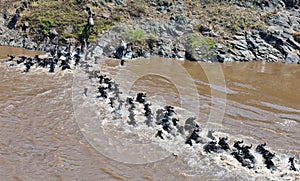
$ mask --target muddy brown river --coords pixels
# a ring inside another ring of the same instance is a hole
[[[266,142],[269,149],[276,153],[281,163],[280,167],[281,173],[273,173],[267,169],[263,169],[256,173],[240,166],[235,160],[221,158],[218,154],[209,155],[200,153],[201,147],[195,146],[191,148],[183,143],[179,139],[160,143],[170,153],[160,159],[150,160],[144,163],[125,161],[131,154],[116,157],[113,153],[119,151],[117,147],[113,149],[106,149],[100,144],[102,138],[97,137],[98,121],[88,119],[88,107],[84,110],[78,110],[80,103],[74,99],[75,89],[81,86],[80,74],[74,75],[79,70],[67,71],[60,71],[53,74],[41,69],[33,69],[23,74],[24,66],[10,66],[8,62],[2,61],[0,67],[0,180],[143,180],[279,180],[300,180],[300,173],[286,171],[288,157],[295,156],[298,161],[300,157],[300,66],[277,63],[252,62],[248,63],[236,62],[223,64],[211,63],[200,63],[176,60],[163,59],[155,57],[148,60],[128,60],[125,67],[120,67],[118,60],[101,60],[100,65],[94,65],[94,68],[114,78],[121,86],[124,92],[132,95],[136,92],[146,92],[149,99],[153,105],[161,106],[166,104],[173,105],[182,109],[182,113],[197,117],[200,125],[203,129],[216,130],[217,135],[227,135],[231,140],[243,140],[248,144],[256,145],[260,143]],[[123,130],[110,130],[112,122],[107,112],[99,110],[98,119],[103,117],[110,119],[101,123],[108,135],[118,134],[126,131],[126,124]],[[34,55],[38,53],[9,47],[0,47],[0,59],[5,58],[7,54],[22,55]],[[138,133],[129,139],[141,139],[136,137],[149,136],[148,141],[158,139],[146,131],[145,127],[132,129]],[[136,158],[140,156],[147,160],[146,153],[135,152]],[[88,95],[93,98],[93,91],[89,89]],[[113,141],[108,141],[108,146],[114,145]],[[284,178],[279,177],[283,173],[288,173]],[[119,123],[116,127],[121,128]],[[299,161],[295,164],[300,165]]]

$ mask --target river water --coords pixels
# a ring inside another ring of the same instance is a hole
[[[286,177],[280,179],[295,180],[300,179],[299,173],[286,171],[288,157],[295,156],[296,160],[300,160],[300,69],[299,65],[286,65],[279,63],[252,62],[248,63],[237,62],[222,64],[202,63],[165,59],[155,57],[147,60],[134,60],[126,62],[126,67],[120,67],[117,60],[102,60],[93,68],[112,77],[119,83],[123,92],[133,95],[137,92],[146,92],[148,98],[154,106],[173,105],[181,111],[182,117],[189,116],[197,117],[200,127],[204,130],[216,130],[216,137],[220,135],[227,135],[231,144],[235,140],[244,140],[246,144],[255,146],[266,141],[268,149],[277,154],[280,164],[281,173],[276,173],[263,168],[257,173],[242,167],[234,159],[216,154],[207,155],[200,151],[202,147],[190,147],[179,139],[160,143],[164,149],[170,152],[159,159],[160,155],[151,155],[157,160],[151,160],[141,163],[137,160],[129,160],[131,153],[116,157],[112,152],[123,152],[112,146],[113,142],[108,143],[113,149],[106,149],[101,144],[104,138],[98,138],[98,128],[103,127],[108,135],[120,134],[127,130],[112,130],[108,128],[122,128],[134,131],[136,135],[127,138],[143,141],[140,137],[148,136],[147,141],[157,140],[149,130],[145,127],[132,128],[124,124],[112,125],[115,121],[108,115],[110,110],[105,110],[105,103],[98,103],[102,109],[97,116],[109,120],[101,123],[100,127],[89,118],[89,107],[80,107],[86,99],[78,93],[84,88],[83,81],[90,81],[80,77],[85,75],[79,70],[59,72],[51,74],[41,69],[33,69],[26,73],[21,72],[25,67],[15,66],[9,66],[9,62],[1,61],[0,66],[0,135],[0,180],[200,180],[264,180],[269,179],[278,180],[282,173],[288,173]],[[0,47],[0,59],[9,54],[27,54],[33,55],[37,53],[13,48],[7,48]],[[95,98],[90,86],[87,98]],[[136,157],[143,156],[147,154],[135,152]]]

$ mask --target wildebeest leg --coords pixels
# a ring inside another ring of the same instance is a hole
[[[133,111],[130,111],[130,113],[128,117],[130,121],[128,121],[129,126],[130,125],[135,125],[133,126],[137,125],[136,121],[135,120]]]
[[[87,94],[88,88],[84,88],[84,90],[83,95],[87,96]]]
[[[162,135],[163,131],[162,133],[162,130],[158,130],[157,135],[156,133],[156,138],[157,136],[160,137],[162,139],[164,139]]]

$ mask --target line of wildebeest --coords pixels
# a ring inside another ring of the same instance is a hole
[[[60,68],[62,70],[71,69],[72,65],[77,66],[79,62],[81,57],[80,54],[80,50],[78,47],[75,52],[76,53],[71,53],[71,51],[67,51],[59,47],[57,47],[51,50],[50,50],[49,54],[43,55],[36,55],[33,57],[23,55],[17,57],[13,55],[8,55],[9,58],[5,61],[7,62],[11,62],[10,66],[20,65],[24,65],[25,67],[24,72],[28,72],[31,68],[32,67],[38,67],[48,69],[50,73],[54,73],[56,67]]]
[[[245,145],[242,140],[240,141],[235,141],[231,148],[227,141],[229,137],[221,137],[217,140],[213,135],[213,131],[209,131],[207,137],[211,140],[207,142],[203,140],[199,134],[201,130],[199,125],[195,122],[196,118],[188,118],[185,122],[184,126],[180,125],[173,106],[168,105],[161,109],[159,109],[154,113],[151,109],[151,103],[146,100],[146,93],[137,93],[136,98],[128,96],[124,102],[120,96],[121,93],[119,89],[119,85],[106,75],[98,74],[101,72],[97,71],[98,72],[93,72],[93,76],[99,84],[97,98],[104,99],[108,99],[109,105],[113,109],[112,113],[119,113],[124,105],[128,110],[128,119],[127,123],[133,126],[137,126],[137,122],[134,111],[137,106],[143,106],[143,110],[142,114],[144,115],[145,119],[144,123],[150,127],[155,125],[160,125],[155,136],[160,139],[164,139],[170,135],[176,136],[176,134],[184,135],[186,130],[188,132],[188,136],[186,138],[185,144],[192,146],[199,143],[204,144],[203,148],[206,153],[220,153],[225,151],[231,155],[244,167],[251,169],[257,170],[255,165],[257,161],[254,155],[250,151],[253,145]],[[275,154],[270,151],[266,148],[266,143],[257,145],[254,151],[262,155],[266,167],[271,170],[274,171],[278,170],[273,161]],[[299,171],[296,166],[294,157],[288,158],[289,170],[297,172]],[[286,173],[281,175],[282,177],[286,175]]]

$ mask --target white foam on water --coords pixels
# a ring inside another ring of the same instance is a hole
[[[103,122],[104,128],[116,130],[123,132],[125,137],[131,134],[133,135],[127,140],[133,139],[133,141],[144,142],[154,142],[169,152],[178,155],[184,155],[187,164],[191,170],[188,172],[193,172],[192,170],[196,172],[202,169],[207,169],[207,165],[202,163],[205,162],[220,165],[226,169],[226,172],[239,172],[242,176],[251,178],[251,180],[257,178],[266,177],[272,180],[276,180],[281,177],[281,173],[288,173],[285,179],[289,179],[293,177],[288,174],[294,174],[288,170],[288,156],[278,155],[278,159],[273,159],[274,162],[279,171],[275,171],[273,172],[266,168],[262,156],[253,150],[249,151],[255,156],[257,162],[255,170],[242,167],[240,163],[228,152],[206,154],[203,149],[204,144],[195,144],[194,141],[192,147],[186,144],[185,145],[186,135],[175,134],[177,136],[170,136],[170,134],[162,129],[161,125],[154,125],[154,127],[149,127],[143,122],[146,120],[144,114],[143,106],[135,102],[136,109],[134,110],[137,126],[134,126],[127,124],[129,114],[125,106],[120,112],[123,117],[116,119],[108,113],[107,117],[111,117]],[[235,140],[229,135],[223,132],[216,131],[213,135],[217,138],[222,137],[229,137],[228,144],[232,146]],[[163,140],[155,136],[157,130],[162,130],[165,139]],[[239,138],[245,140],[245,145],[250,145],[251,139],[241,135]],[[108,105],[108,101],[103,101],[103,103],[98,105],[103,109],[107,109]],[[185,119],[178,115],[180,122],[177,124],[184,125]],[[207,134],[207,130],[203,130],[200,134],[200,136],[205,138]],[[153,112],[159,108],[159,106],[152,105]],[[109,107],[108,112],[113,112]],[[210,141],[206,137],[205,142]],[[203,156],[207,158],[207,160],[203,160]],[[220,174],[225,174],[225,170],[224,173],[217,173]],[[175,107],[175,110],[180,109]]]

